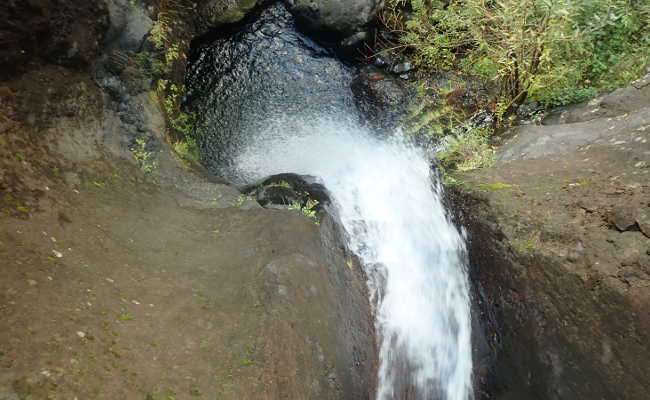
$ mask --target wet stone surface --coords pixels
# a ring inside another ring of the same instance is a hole
[[[188,91],[186,109],[196,112],[205,131],[200,144],[204,151],[204,163],[208,169],[230,179],[234,178],[228,170],[234,155],[269,132],[268,126],[282,124],[284,119],[297,115],[313,116],[336,115],[338,110],[349,110],[354,108],[349,84],[352,78],[352,71],[308,38],[296,32],[292,17],[281,4],[275,4],[262,11],[255,21],[243,26],[239,31],[195,48],[188,67],[187,80]]]

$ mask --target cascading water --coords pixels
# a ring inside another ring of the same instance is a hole
[[[241,183],[250,183],[272,174],[288,172],[317,176],[332,194],[331,212],[337,216],[348,235],[349,247],[359,256],[366,271],[376,319],[376,329],[379,339],[378,399],[455,400],[472,400],[472,367],[469,288],[465,267],[463,238],[447,218],[441,200],[441,191],[423,154],[400,139],[399,134],[379,139],[358,122],[349,88],[351,71],[295,30],[291,17],[279,3],[261,12],[257,20],[245,26],[236,34],[220,38],[197,50],[188,72],[188,104],[200,117],[208,132],[201,142],[205,165],[216,173]]]
[[[470,315],[469,290],[463,258],[464,240],[447,218],[440,197],[441,186],[433,184],[429,164],[419,150],[396,138],[379,140],[352,121],[339,116],[336,123],[329,118],[307,122],[267,121],[270,127],[261,140],[247,147],[235,160],[237,175],[246,180],[255,180],[268,175],[287,171],[319,177],[331,193],[334,211],[348,234],[349,246],[361,258],[369,279],[368,283],[376,313],[376,328],[380,337],[380,357],[378,399],[426,399],[467,400],[471,398],[472,359],[470,337]]]

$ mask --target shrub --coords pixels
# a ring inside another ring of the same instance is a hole
[[[165,79],[158,79],[156,87],[156,94],[165,114],[168,123],[168,127],[177,133],[176,137],[169,136],[174,142],[172,146],[175,152],[183,159],[199,163],[200,162],[201,154],[198,141],[203,132],[202,127],[197,124],[197,119],[195,113],[187,113],[180,110],[180,98],[185,91],[184,87],[179,87]]]
[[[446,136],[442,145],[443,149],[438,154],[437,158],[444,169],[455,169],[461,171],[466,171],[481,168],[491,167],[495,160],[495,153],[490,143],[490,138],[492,133],[491,129],[478,129],[466,128],[457,133]]]
[[[550,105],[559,105],[582,101],[594,96],[598,90],[609,90],[626,84],[639,75],[643,67],[650,61],[648,27],[650,23],[650,2],[641,0],[395,0],[390,0],[384,22],[399,34],[401,46],[409,51],[414,62],[424,67],[446,70],[455,69],[484,79],[498,87],[498,112],[504,114],[529,98]],[[412,12],[404,13],[404,8],[411,8]]]

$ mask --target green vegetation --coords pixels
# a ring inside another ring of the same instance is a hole
[[[650,60],[648,27],[650,23],[650,2],[634,0],[389,0],[390,17],[384,17],[384,22],[401,35],[397,47],[407,49],[414,62],[420,66],[442,70],[456,70],[481,78],[496,88],[497,94],[493,106],[498,116],[502,117],[527,99],[539,101],[547,105],[562,105],[586,100],[594,96],[601,90],[608,90],[627,84],[639,75],[644,67]],[[412,8],[412,13],[403,13],[408,8]]]
[[[432,137],[444,135],[454,124],[460,123],[460,117],[453,107],[447,104],[444,98],[442,98],[435,92],[431,97],[426,93],[426,89],[420,88],[419,98],[420,100],[416,105],[410,108],[406,120],[408,126],[407,133]]]
[[[308,199],[305,203],[298,202],[294,203],[289,206],[289,210],[296,210],[300,211],[304,215],[311,220],[317,225],[321,224],[320,223],[316,210],[319,203],[318,200]]]
[[[147,144],[145,140],[141,139],[135,139],[135,145],[130,148],[131,152],[143,171],[147,173],[151,172],[155,169],[157,165],[155,161],[151,160],[152,153],[146,150]],[[91,182],[100,188],[104,185],[96,182]]]
[[[486,189],[491,190],[496,190],[512,188],[514,186],[510,184],[499,183],[495,183],[493,184],[485,185]]]
[[[466,171],[481,168],[491,167],[495,160],[495,154],[493,149],[489,142],[492,131],[491,129],[475,129],[467,128],[459,133],[450,135],[445,137],[444,149],[438,155],[438,159],[444,169],[455,169],[461,171]]]
[[[397,42],[384,44],[387,50],[400,51],[423,71],[417,83],[419,103],[411,109],[405,121],[409,133],[442,141],[443,149],[438,158],[444,169],[468,170],[490,166],[495,161],[491,141],[494,132],[493,128],[475,129],[467,126],[465,121],[471,113],[483,108],[495,113],[495,128],[509,125],[514,112],[523,103],[536,101],[547,107],[565,105],[589,100],[601,92],[624,86],[640,76],[650,61],[650,2],[639,0],[387,0],[386,9],[381,16],[382,22],[398,36]],[[471,81],[481,82],[490,94],[468,106],[463,101],[471,90]],[[424,76],[433,76],[432,70],[459,77],[456,81],[428,82]],[[540,123],[543,112],[531,116],[534,123]]]
[[[193,397],[201,397],[203,394],[198,387],[191,387],[189,391],[189,394]]]
[[[284,180],[280,180],[282,181],[275,182],[268,185],[266,186],[269,187],[280,187],[287,188],[291,189],[292,187],[289,182],[288,182]]]
[[[129,321],[133,320],[133,316],[132,316],[128,314],[120,314],[118,318],[119,318],[120,321]]]
[[[180,157],[189,161],[200,162],[200,150],[198,146],[198,139],[203,130],[196,123],[197,119],[195,113],[185,113],[180,110],[180,99],[185,91],[184,87],[180,87],[166,79],[158,79],[156,86],[156,94],[166,116],[168,123],[168,127],[180,136],[172,145],[172,147]]]
[[[187,21],[194,10],[178,0],[160,0],[157,5],[157,16],[150,33],[149,39],[156,49],[152,53],[146,52],[139,53],[133,56],[133,63],[145,74],[150,76],[155,82],[151,97],[160,104],[166,119],[168,130],[167,138],[170,142],[173,149],[181,158],[191,162],[200,162],[200,151],[198,145],[198,139],[202,131],[196,124],[196,116],[191,113],[186,113],[181,110],[181,100],[186,90],[182,83],[184,76],[184,69],[186,61],[186,54],[189,49],[189,42],[193,34],[188,27]]]

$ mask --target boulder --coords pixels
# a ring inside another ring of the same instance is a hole
[[[378,127],[383,128],[388,128],[392,126],[395,119],[400,113],[407,98],[407,91],[400,81],[373,66],[368,66],[363,68],[357,76],[352,80],[351,87],[357,107],[371,122]]]
[[[382,0],[285,0],[286,6],[295,17],[300,27],[306,31],[316,35],[318,39],[330,42],[338,42],[364,30],[367,25],[373,21],[382,4]]]
[[[268,185],[270,186],[261,187],[257,190],[256,197],[259,204],[266,207],[268,204],[287,205],[291,205],[299,200],[298,194],[290,187],[275,185]]]
[[[225,25],[235,23],[241,21],[248,12],[262,1],[256,0],[207,0],[198,5],[197,14],[199,32],[206,32],[211,29]]]
[[[131,51],[136,52],[140,50],[145,37],[152,27],[153,22],[144,9],[127,0],[107,0],[108,9],[110,20],[110,25],[105,39],[106,45],[109,49],[118,49],[124,51]]]
[[[255,194],[259,203],[264,206],[271,204],[290,205],[297,202],[304,203],[307,199],[316,200],[318,203],[314,210],[320,210],[324,206],[330,203],[330,195],[326,188],[315,177],[307,175],[300,175],[292,173],[282,173],[267,177],[255,183],[240,187],[241,192],[247,194]]]
[[[613,208],[609,214],[609,222],[614,226],[620,231],[626,231],[634,229],[636,226],[636,210],[632,207],[628,205],[620,205]]]
[[[200,143],[203,153],[203,163],[212,172],[238,183],[242,183],[233,169],[233,160],[243,150],[280,131],[293,131],[299,134],[308,134],[310,130],[304,129],[302,116],[330,116],[341,115],[353,105],[352,94],[349,87],[354,72],[323,48],[296,30],[294,19],[281,3],[275,3],[260,11],[255,20],[249,21],[224,35],[206,39],[202,46],[196,46],[187,66],[185,108],[197,114],[197,123],[206,127]]]

